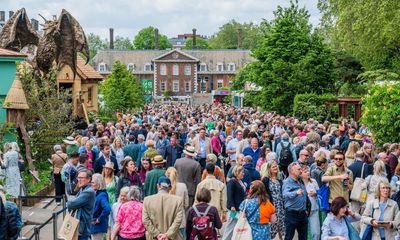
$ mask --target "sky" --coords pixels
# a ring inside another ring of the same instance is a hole
[[[273,11],[279,6],[289,6],[290,0],[123,0],[29,0],[0,0],[0,10],[6,11],[6,20],[8,17],[8,11],[18,9],[25,7],[29,18],[37,18],[41,24],[44,21],[37,15],[40,14],[46,18],[51,19],[53,15],[58,15],[63,8],[70,12],[78,21],[83,28],[86,34],[93,33],[99,35],[104,39],[109,38],[109,28],[114,28],[114,35],[117,36],[127,37],[131,39],[143,28],[150,26],[158,27],[160,33],[174,38],[178,34],[187,33],[191,33],[193,28],[197,28],[197,33],[201,35],[211,36],[218,31],[219,27],[233,19],[239,22],[250,22],[259,23],[262,19],[273,20]],[[319,22],[320,15],[317,5],[318,0],[298,0],[300,6],[306,8],[310,14],[310,23],[316,26]]]

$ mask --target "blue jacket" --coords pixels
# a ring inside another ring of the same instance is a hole
[[[244,178],[243,176],[242,182],[246,184],[246,188],[249,189],[250,187],[251,182],[257,180],[262,180],[259,178],[261,178],[259,173],[255,168],[252,163],[247,163],[243,166],[245,170]]]
[[[97,220],[100,222],[97,224],[91,224],[90,231],[91,229],[91,234],[103,233],[107,233],[108,225],[108,220],[111,209],[109,202],[108,195],[106,191],[107,190],[97,190],[96,193],[96,198],[94,207],[93,211],[92,222],[94,222]]]
[[[260,152],[260,148],[256,148],[258,149],[255,151],[249,146],[250,147],[246,147],[243,151],[243,155],[246,156],[250,155],[252,157],[253,161],[253,163],[252,163],[255,168],[257,162],[259,158]]]
[[[77,210],[75,217],[80,221],[79,226],[79,236],[91,236],[90,227],[92,218],[93,208],[94,207],[96,194],[91,185],[87,185],[80,190],[77,195],[76,198],[67,202],[67,207],[69,211]]]

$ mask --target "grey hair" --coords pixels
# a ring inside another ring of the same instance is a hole
[[[104,178],[101,174],[97,173],[95,173],[92,178],[92,181],[96,182],[96,183],[98,186],[98,190],[105,190],[106,188],[106,184]]]
[[[61,151],[62,150],[61,145],[57,144],[56,146],[55,144],[53,148],[54,152]]]
[[[267,162],[273,161],[277,161],[277,154],[275,152],[271,152],[267,154],[266,159]]]
[[[288,172],[291,173],[292,171],[293,166],[298,165],[300,164],[297,162],[293,162],[289,164],[288,168]]]
[[[128,198],[129,200],[134,201],[141,201],[142,197],[142,194],[140,188],[137,186],[131,186],[129,189]]]

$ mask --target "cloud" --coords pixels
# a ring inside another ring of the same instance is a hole
[[[290,0],[205,0],[201,1],[195,0],[114,0],[54,0],[50,1],[46,0],[6,0],[1,5],[0,10],[7,11],[14,10],[25,7],[30,18],[35,18],[42,21],[38,15],[39,13],[48,18],[52,18],[52,15],[58,15],[63,8],[69,11],[81,24],[87,34],[91,32],[99,35],[103,38],[108,38],[108,28],[113,27],[115,34],[132,39],[136,35],[139,30],[148,26],[153,26],[159,28],[160,33],[173,37],[181,33],[190,33],[192,28],[196,28],[199,34],[209,36],[217,32],[219,27],[230,20],[234,19],[239,22],[254,22],[258,23],[263,19],[273,20],[273,12],[278,5],[285,6],[289,6]],[[317,0],[299,0],[299,5],[305,7],[311,13],[310,22],[315,26],[318,24],[320,16],[317,6]]]

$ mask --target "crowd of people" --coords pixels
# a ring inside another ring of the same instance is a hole
[[[358,126],[357,122],[344,119],[337,123],[321,122],[311,119],[304,121],[251,108],[236,108],[221,104],[192,106],[178,103],[160,105],[148,104],[141,112],[117,115],[117,120],[104,123],[99,120],[65,139],[62,144],[54,146],[53,160],[56,195],[67,195],[67,206],[79,220],[79,239],[158,239],[239,239],[238,221],[245,217],[251,229],[252,239],[293,239],[296,234],[298,239],[326,240],[331,239],[400,239],[400,214],[399,210],[400,186],[400,143],[391,143],[375,146],[372,134],[365,125]]]

